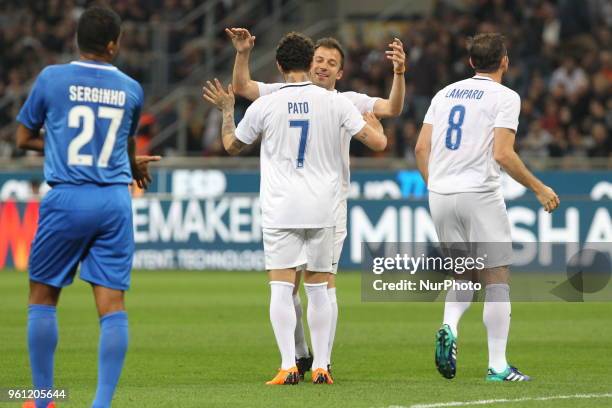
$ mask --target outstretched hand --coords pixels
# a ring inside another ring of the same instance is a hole
[[[390,50],[386,51],[386,59],[393,61],[393,69],[396,74],[403,74],[405,71],[405,54],[403,44],[400,39],[396,38],[389,44]]]
[[[215,78],[214,81],[214,85],[211,81],[207,81],[207,85],[203,87],[203,93],[202,95],[205,100],[214,105],[219,109],[224,111],[227,110],[233,110],[235,101],[232,85],[228,85],[227,91],[224,90],[223,86],[219,80]]]
[[[238,53],[249,51],[254,47],[256,37],[251,35],[247,29],[241,28],[226,28],[225,31],[228,36],[231,40],[233,45]]]

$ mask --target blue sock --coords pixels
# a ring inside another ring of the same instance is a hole
[[[111,407],[112,398],[121,373],[128,345],[128,323],[127,314],[124,310],[105,315],[100,318],[100,325],[101,329],[100,334],[98,372],[98,384],[95,399],[92,408],[107,408]]]
[[[33,385],[35,389],[49,389],[53,388],[54,353],[58,342],[58,331],[55,306],[33,304],[28,307],[28,345],[32,375]],[[37,408],[46,408],[51,399],[40,399],[35,402]]]

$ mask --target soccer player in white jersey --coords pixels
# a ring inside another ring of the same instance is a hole
[[[370,148],[379,151],[386,147],[386,138],[381,125],[373,114],[365,115],[366,122],[346,97],[313,85],[308,76],[315,47],[309,38],[297,33],[288,33],[280,42],[276,51],[277,66],[287,82],[276,94],[259,98],[248,108],[242,121],[235,129],[233,116],[234,100],[231,85],[226,93],[218,81],[204,88],[204,98],[223,110],[223,144],[228,153],[237,154],[247,145],[256,141],[261,135],[261,185],[260,189],[264,248],[266,268],[269,272],[271,290],[270,317],[282,359],[281,367],[276,377],[267,383],[272,385],[295,384],[300,380],[296,363],[294,334],[296,323],[296,316],[292,296],[296,275],[296,267],[306,265],[304,278],[308,301],[307,319],[311,335],[314,357],[312,368],[313,383],[333,383],[327,369],[328,344],[331,321],[331,304],[327,289],[328,276],[333,270],[335,210],[340,198],[341,139],[354,136]]]
[[[506,361],[506,347],[510,323],[509,266],[512,262],[512,248],[509,222],[500,184],[500,166],[514,179],[534,192],[538,200],[549,213],[559,206],[559,199],[553,190],[545,185],[528,170],[513,149],[521,105],[519,94],[501,84],[503,74],[507,71],[509,62],[503,36],[495,33],[477,34],[469,43],[469,61],[477,75],[449,85],[435,95],[425,117],[416,147],[417,166],[428,186],[430,209],[440,243],[496,243],[485,247],[494,250],[488,256],[480,279],[485,286],[485,300],[483,318],[487,331],[489,356],[487,381],[526,381],[530,379]],[[454,378],[456,371],[457,337],[459,320],[472,301],[473,290],[450,290],[447,294],[442,328],[437,332],[435,359],[438,370],[446,379]],[[466,282],[470,277],[457,275],[455,279]]]
[[[401,41],[396,38],[389,46],[386,56],[392,62],[393,74],[393,81],[388,99],[375,97],[355,92],[342,92],[355,106],[361,113],[372,112],[379,118],[399,116],[403,107],[405,91],[405,55]],[[280,83],[268,84],[252,80],[249,71],[249,57],[256,38],[243,28],[225,29],[237,52],[233,74],[233,87],[236,92],[250,101],[279,90],[284,84]],[[333,273],[329,275],[328,290],[332,305],[332,324],[329,343],[328,370],[331,374],[331,356],[336,329],[338,314],[338,307],[336,297],[336,281],[335,277],[344,241],[347,235],[347,200],[350,183],[349,138],[343,138],[342,153],[342,196],[336,211],[335,256]],[[335,91],[336,81],[342,79],[345,55],[340,43],[334,38],[328,37],[317,40],[310,76],[312,83],[331,91]],[[296,277],[293,299],[298,318],[295,332],[297,364],[301,376],[310,369],[312,362],[306,341],[302,321],[302,308],[298,290],[300,277],[299,272]]]

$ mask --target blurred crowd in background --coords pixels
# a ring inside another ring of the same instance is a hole
[[[386,152],[376,155],[414,160],[413,150],[421,123],[432,96],[447,84],[474,75],[467,63],[466,37],[478,32],[499,31],[506,35],[511,66],[503,81],[522,96],[522,107],[516,147],[522,155],[536,157],[612,157],[612,2],[608,0],[513,0],[436,1],[433,16],[396,20],[393,27],[400,27],[399,32],[389,32],[389,39],[397,35],[404,43],[407,56],[406,97],[403,113],[399,118],[383,121],[390,141]],[[23,100],[7,104],[5,96],[22,94],[28,84],[45,65],[71,60],[75,53],[74,33],[76,18],[89,1],[67,0],[26,1],[4,0],[0,3],[0,129],[12,123]],[[151,44],[153,34],[138,22],[180,21],[199,2],[192,0],[115,0],[107,2],[124,18],[122,51],[116,65],[145,85],[152,81],[147,75],[154,60]],[[145,110],[141,120],[139,147],[143,153],[158,129],[180,117],[187,121],[187,151],[193,156],[214,156],[223,154],[219,139],[220,119],[217,112],[209,109],[197,98],[188,98],[179,111],[170,109],[152,114]],[[343,79],[337,85],[338,90],[351,90],[381,97],[388,95],[392,79],[391,65],[384,57],[387,40],[378,45],[370,43],[359,27],[364,23],[348,22],[357,26],[356,35],[341,39],[348,53]],[[203,30],[202,21],[196,21],[170,33],[167,50],[174,55],[168,74],[170,83],[180,82],[202,61],[202,47],[209,45],[198,42]],[[214,21],[227,21],[227,25],[251,27],[254,21],[231,21],[232,12],[241,3],[237,0],[219,2]],[[12,147],[12,135],[0,134],[0,157],[10,157],[18,154]],[[169,139],[155,149],[156,153],[172,154],[173,139]],[[213,46],[220,49],[232,46],[219,30]],[[351,148],[354,156],[373,156],[356,142]],[[279,80],[272,67],[269,76],[260,80]],[[238,106],[242,112],[248,104],[242,99]],[[230,74],[231,63],[224,74]]]
[[[120,54],[114,63],[123,71],[141,83],[148,92],[153,80],[151,67],[157,63],[158,49],[163,48],[169,63],[166,81],[171,84],[179,83],[189,75],[194,68],[203,64],[205,47],[213,47],[216,52],[227,47],[223,27],[215,27],[213,43],[206,41],[203,36],[207,27],[202,14],[190,20],[189,15],[197,8],[206,5],[202,0],[0,0],[0,129],[14,130],[7,126],[13,123],[24,100],[30,83],[45,66],[74,60],[77,55],[75,36],[78,18],[85,8],[93,4],[102,4],[112,7],[123,19]],[[250,27],[259,16],[269,12],[272,0],[259,1],[263,7],[256,8],[246,18],[236,19],[236,15],[246,15],[235,12],[248,2],[238,0],[221,0],[213,6],[213,20],[231,25]],[[12,134],[0,131],[0,158],[20,154],[13,149]],[[145,111],[143,118],[144,127],[155,122]],[[168,28],[167,36],[159,36],[161,22]],[[146,92],[147,104],[151,106],[157,99]]]
[[[523,100],[519,128],[517,135],[517,148],[523,156],[548,157],[579,156],[584,157],[610,157],[612,149],[612,2],[606,1],[518,1],[476,1],[471,7],[456,8],[457,1],[439,2],[431,18],[411,20],[399,34],[404,42],[407,55],[407,91],[405,107],[401,119],[393,121],[386,121],[387,135],[391,137],[387,155],[412,158],[419,128],[432,96],[445,85],[474,75],[467,62],[466,38],[476,32],[497,31],[505,34],[509,51],[510,67],[503,83],[518,92]],[[345,71],[345,80],[340,82],[339,89],[362,91],[372,95],[386,96],[392,79],[388,64],[383,58],[382,51],[386,44],[377,49],[366,48],[358,38],[347,45],[350,63]]]

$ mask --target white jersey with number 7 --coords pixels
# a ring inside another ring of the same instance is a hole
[[[333,227],[335,223],[334,211],[341,194],[342,138],[352,137],[364,128],[365,122],[353,104],[345,97],[314,85],[310,82],[287,83],[275,93],[260,97],[250,105],[236,130],[236,137],[244,143],[251,144],[261,135],[261,181],[260,192],[262,212],[262,227],[267,228],[314,228]]]
[[[350,137],[344,137],[342,147],[342,175],[341,184],[342,186],[341,201],[346,201],[349,195],[350,181]],[[380,98],[376,97],[372,97],[366,94],[349,91],[339,93],[346,97],[357,109],[362,114],[369,112],[373,112],[375,103]],[[256,82],[257,84],[260,96],[264,96],[272,93],[278,91],[285,83],[270,83]],[[346,230],[346,214],[338,220],[339,224],[335,226]],[[339,92],[334,89],[330,92]]]
[[[521,104],[519,94],[485,76],[476,76],[449,85],[437,93],[433,99],[423,122],[432,125],[431,150],[429,161],[429,190],[439,194],[495,191],[500,189],[500,167],[493,157],[494,128],[505,128],[517,130]]]

